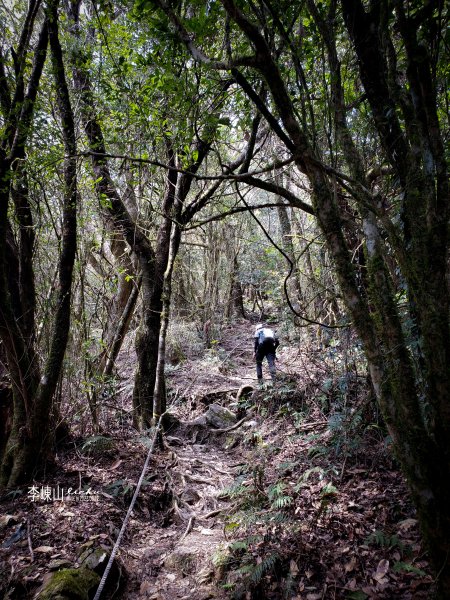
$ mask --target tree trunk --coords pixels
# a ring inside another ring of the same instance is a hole
[[[41,32],[26,100],[28,113],[20,126],[19,135],[15,137],[16,151],[19,156],[23,153],[39,82],[45,60],[48,38],[51,46],[55,84],[61,120],[66,157],[64,165],[64,175],[65,181],[61,254],[59,261],[59,287],[58,300],[50,346],[42,378],[39,377],[39,368],[34,348],[30,341],[35,339],[33,301],[26,303],[25,308],[27,314],[24,321],[33,329],[24,335],[14,328],[12,322],[0,323],[0,332],[5,345],[13,385],[14,411],[11,431],[2,460],[0,485],[11,487],[31,478],[39,468],[43,468],[52,453],[53,429],[50,425],[53,399],[61,369],[69,332],[72,274],[76,248],[76,218],[77,196],[76,173],[76,148],[73,118],[64,72],[61,49],[59,45],[57,21],[57,2],[49,6],[49,14]],[[34,279],[30,282],[24,279],[34,276],[30,261],[30,238],[21,241],[25,247],[22,254],[19,286],[24,294],[29,282],[34,290]],[[3,319],[12,313],[4,275],[4,264],[1,260],[2,249],[0,244],[0,289],[3,304],[1,312]],[[25,195],[26,187],[20,189],[20,198],[16,198],[16,209],[22,212],[24,223],[31,224],[31,216]],[[6,209],[8,204],[8,186],[1,186],[2,204]],[[3,229],[0,233],[0,241],[5,238],[2,233],[7,233],[7,218],[5,212],[0,218]]]
[[[153,406],[153,417],[155,424],[159,418],[166,411],[166,396],[165,373],[166,339],[169,322],[172,288],[172,277],[174,264],[181,238],[181,232],[178,225],[172,223],[172,229],[168,262],[164,277],[163,308],[161,318],[161,325],[159,337],[158,352],[158,360],[157,364]]]

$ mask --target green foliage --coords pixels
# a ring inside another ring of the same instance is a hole
[[[121,479],[108,484],[105,488],[106,493],[107,493],[115,498],[122,497],[130,496],[133,492],[133,487],[127,480]]]
[[[351,600],[366,600],[369,596],[364,592],[360,590],[356,590],[351,592],[346,596],[346,599]]]
[[[376,545],[382,548],[389,548],[387,549],[397,548],[400,552],[402,556],[409,554],[410,550],[409,546],[404,544],[397,535],[390,535],[385,532],[380,530],[376,530],[376,531],[372,533],[366,538],[365,543],[369,545]]]
[[[400,561],[398,561],[394,563],[393,567],[393,571],[396,573],[403,572],[412,573],[416,575],[423,576],[423,577],[427,575],[422,569],[418,568],[411,564]]]
[[[267,493],[268,497],[271,502],[271,509],[281,509],[286,508],[292,505],[293,501],[293,497],[290,495],[286,495],[284,492],[286,485],[281,480],[274,485],[269,487]]]
[[[252,584],[257,585],[260,583],[264,575],[268,572],[274,570],[275,567],[279,558],[278,553],[274,552],[264,557],[261,562],[257,563],[252,569],[248,571],[248,575],[250,580]]]
[[[109,451],[113,449],[114,445],[114,442],[111,438],[100,435],[94,435],[96,436],[91,436],[86,439],[81,446],[81,452],[85,454],[102,454]]]

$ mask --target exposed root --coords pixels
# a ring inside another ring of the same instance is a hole
[[[220,429],[216,429],[212,430],[214,433],[226,433],[234,430],[241,426],[243,423],[251,417],[251,415],[247,415],[244,417],[239,421],[235,424],[227,428]]]
[[[216,484],[216,482],[212,481],[213,480],[197,477],[192,476],[186,473],[185,476],[186,480],[190,481],[194,483],[198,483],[213,486],[217,485]]]
[[[192,530],[195,519],[196,518],[195,515],[192,515],[189,520],[187,527],[185,531],[181,537],[179,541],[180,544],[190,532]]]

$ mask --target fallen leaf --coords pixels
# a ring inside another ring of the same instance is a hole
[[[169,581],[174,582],[176,578],[176,575],[172,573],[167,573],[166,576],[167,579],[169,579]]]
[[[399,523],[399,528],[403,530],[407,530],[414,526],[416,526],[418,522],[417,520],[412,518],[408,518]]]
[[[215,532],[213,530],[205,528],[202,528],[200,531],[201,535],[205,535],[210,536],[215,535]]]
[[[34,552],[43,553],[49,553],[54,551],[55,549],[54,547],[48,546],[42,545],[44,546],[40,546],[34,549]]]
[[[290,564],[290,572],[293,577],[294,577],[298,574],[299,570],[299,569],[295,561],[291,559]]]
[[[110,470],[114,470],[118,468],[122,463],[123,462],[122,459],[118,459],[109,469]]]
[[[373,579],[374,579],[379,582],[383,579],[389,570],[389,561],[385,559],[382,559],[378,564],[376,572],[372,575]]]
[[[153,593],[155,592],[155,586],[149,581],[146,580],[141,583],[140,589],[140,593],[141,595]]]
[[[346,573],[348,573],[354,570],[357,564],[357,560],[355,556],[353,556],[350,560],[350,561],[345,564],[344,568]]]

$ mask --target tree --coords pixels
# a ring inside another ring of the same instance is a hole
[[[445,124],[441,107],[445,93],[445,59],[442,32],[447,22],[441,2],[410,5],[404,2],[372,1],[368,7],[359,0],[343,0],[340,6],[335,2],[281,3],[237,4],[232,0],[209,3],[194,3],[184,19],[165,0],[157,0],[180,39],[194,59],[212,71],[227,71],[258,109],[300,171],[309,179],[315,213],[334,263],[347,309],[364,346],[374,388],[417,508],[422,530],[437,574],[442,598],[450,587],[450,514],[448,507],[450,472],[449,427],[450,355],[449,302],[448,269],[449,183],[442,128]],[[358,282],[346,234],[344,209],[338,198],[344,192],[350,197],[364,241],[367,269],[367,289]],[[366,154],[369,147],[377,148],[380,159],[369,177]],[[325,76],[319,83],[313,67],[319,47],[323,51],[319,62]],[[255,88],[263,82],[269,92],[269,101],[263,104]],[[392,278],[392,256],[403,280],[400,289]],[[403,293],[408,300],[408,311],[402,314],[396,298]],[[342,81],[340,56],[348,60],[347,81]],[[217,23],[222,22],[223,39],[217,42]],[[320,123],[327,123],[328,137],[321,134]],[[357,130],[365,114],[363,137]],[[351,59],[357,60],[358,70],[351,69]]]
[[[48,427],[53,407],[53,397],[60,374],[69,332],[72,278],[76,247],[76,212],[77,208],[76,147],[73,116],[66,82],[58,31],[56,2],[50,3],[42,20],[39,2],[30,2],[17,48],[13,53],[14,76],[8,74],[6,57],[0,54],[0,77],[2,81],[2,116],[3,122],[0,157],[0,333],[5,350],[13,391],[13,413],[11,429],[1,463],[0,485],[10,487],[30,478],[47,459],[52,447],[52,428]],[[42,369],[36,345],[36,325],[35,321],[36,297],[33,258],[35,244],[32,213],[28,193],[26,162],[26,148],[32,125],[32,118],[49,42],[64,146],[67,157],[64,166],[64,194],[61,236],[61,248],[58,265],[59,282],[56,309],[49,351]],[[39,14],[43,23],[35,46],[33,66],[25,87],[26,66],[31,39]],[[11,198],[18,226],[19,241],[17,245],[8,213]],[[5,270],[8,262],[8,276]]]

